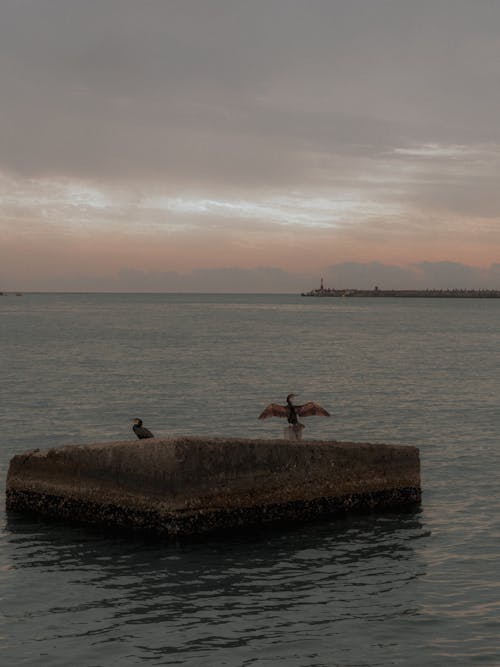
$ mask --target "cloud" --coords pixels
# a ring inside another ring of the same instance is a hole
[[[123,285],[122,289],[130,289],[139,291],[160,290],[179,292],[247,292],[251,293],[274,292],[299,292],[310,277],[285,271],[276,267],[258,267],[251,269],[242,269],[238,267],[229,267],[220,269],[198,269],[186,274],[181,274],[174,272],[151,272],[122,269],[117,277],[118,284]]]
[[[494,288],[496,289],[500,287],[500,265],[495,263],[485,268],[470,266],[455,262],[421,262],[415,266],[419,275],[419,280],[427,286],[434,285],[447,289],[460,288],[458,289],[479,288]]]
[[[291,273],[276,267],[258,267],[250,269],[243,269],[236,266],[219,269],[198,269],[184,273],[173,271],[154,271],[124,268],[115,273],[105,275],[95,272],[88,274],[76,271],[72,272],[64,272],[65,291],[86,292],[121,292],[226,293],[299,293],[312,284],[312,276],[308,274]],[[19,283],[11,290],[38,291],[60,291],[61,272],[55,265],[51,272],[46,271],[34,282],[26,284]]]
[[[377,285],[382,288],[390,286],[392,288],[404,286],[412,287],[416,277],[415,270],[409,267],[404,267],[388,265],[378,262],[363,263],[355,262],[345,262],[328,267],[324,274],[325,285],[338,289],[350,288],[359,289],[370,289]]]
[[[299,294],[319,286],[322,277],[325,287],[340,289],[371,289],[376,285],[381,289],[424,289],[428,288],[445,289],[500,289],[500,263],[495,263],[485,268],[453,262],[422,262],[408,266],[388,265],[378,262],[345,262],[321,268],[316,272],[306,271],[287,271],[278,267],[264,266],[245,269],[235,267],[196,269],[186,272],[171,270],[150,270],[123,267],[117,271],[100,274],[96,271],[87,274],[78,270],[62,272],[55,260],[50,270],[46,269],[39,274],[35,282],[4,284],[2,289],[30,291],[60,291],[61,275],[64,274],[65,291],[98,292],[251,293],[292,293]]]
[[[500,289],[500,264],[495,263],[486,268],[445,261],[435,262],[426,261],[406,266],[385,265],[379,262],[362,263],[350,262],[330,266],[325,273],[325,285],[341,289],[347,288],[370,289],[377,285],[382,289],[424,289],[428,288],[445,289],[476,289],[483,288]]]
[[[103,5],[62,0],[39,0],[35,3],[8,0],[3,8],[0,29],[0,75],[3,126],[1,154],[4,167],[31,176],[61,174],[88,179],[167,181],[180,185],[261,187],[318,180],[322,173],[327,182],[358,167],[349,163],[349,157],[370,161],[378,152],[399,145],[401,141],[459,143],[499,140],[496,110],[500,97],[495,70],[487,64],[498,56],[499,44],[493,27],[500,17],[500,8],[492,4],[471,7],[465,1],[404,3],[382,0],[346,2],[317,0],[313,10],[297,0],[243,3],[215,0],[206,4],[191,0],[168,2],[152,1],[143,6],[129,0],[110,0]],[[453,34],[453,40],[442,39],[444,34]],[[329,170],[320,169],[325,159]]]

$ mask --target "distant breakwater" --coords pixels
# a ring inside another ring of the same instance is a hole
[[[362,443],[234,439],[191,437],[172,438],[69,446],[26,452],[12,457],[7,478],[6,503],[8,510],[33,513],[40,516],[139,531],[162,536],[190,535],[285,521],[304,521],[323,515],[332,515],[354,511],[372,511],[402,508],[418,504],[421,498],[419,450],[411,446]]]
[[[308,292],[303,292],[300,296],[309,297],[391,297],[414,298],[500,298],[500,290],[484,289],[448,289],[444,290],[440,289],[410,290],[384,290],[377,288],[371,290],[351,289],[316,288]]]

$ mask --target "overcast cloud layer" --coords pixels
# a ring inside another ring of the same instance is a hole
[[[228,0],[109,0],[82,2],[71,0],[4,0],[0,9],[0,289],[26,289],[215,289],[230,276],[228,287],[240,291],[297,291],[321,274],[337,281],[339,265],[353,288],[374,280],[385,264],[384,286],[447,286],[451,267],[463,267],[456,276],[471,286],[499,286],[496,263],[500,258],[499,118],[500,4],[489,0],[254,0],[247,2]]]

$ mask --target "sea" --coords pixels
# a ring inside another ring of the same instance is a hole
[[[9,666],[94,667],[161,665],[248,667],[351,667],[500,665],[500,299],[305,298],[298,295],[202,294],[29,294],[0,296],[1,429],[0,442],[0,664]],[[24,450],[135,438],[131,420],[139,416],[156,436],[189,435],[282,438],[282,419],[257,420],[260,412],[270,402],[282,403],[292,391],[299,403],[314,400],[331,412],[330,418],[307,417],[304,438],[412,445],[420,449],[423,501],[415,510],[322,519],[297,525],[257,527],[244,532],[187,540],[154,540],[6,512],[3,499],[9,459]]]

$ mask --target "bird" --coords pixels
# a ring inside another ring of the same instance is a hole
[[[134,432],[139,439],[154,438],[154,436],[150,430],[143,426],[143,422],[140,418],[136,418],[133,420],[134,424],[132,428]]]
[[[291,400],[297,396],[294,394],[289,394],[286,398],[286,404],[285,406],[272,403],[267,406],[259,416],[259,419],[265,419],[273,416],[287,418],[289,424],[293,426],[301,426],[303,429],[303,425],[298,422],[298,417],[315,416],[331,416],[322,406],[314,402],[310,401],[302,405],[294,405]]]

